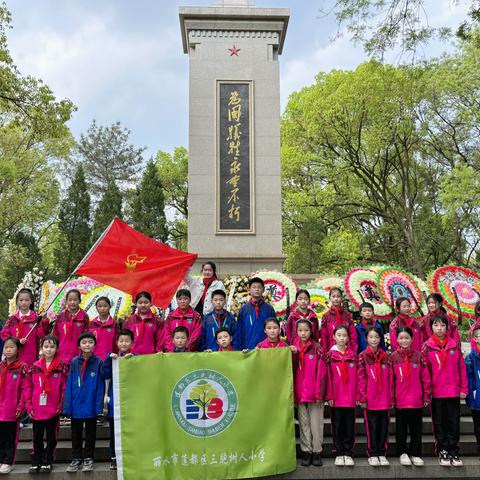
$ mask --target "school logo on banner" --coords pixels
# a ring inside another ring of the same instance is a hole
[[[236,417],[238,406],[237,394],[233,385],[228,378],[216,371],[203,369],[193,371],[185,375],[176,383],[172,392],[171,400],[172,412],[179,427],[191,436],[202,438],[214,436],[226,430],[232,423]]]

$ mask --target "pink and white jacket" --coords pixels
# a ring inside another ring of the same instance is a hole
[[[357,399],[357,363],[356,354],[348,347],[342,355],[335,344],[330,350],[325,357],[325,361],[327,370],[327,383],[325,401],[333,401],[333,407],[355,407]]]
[[[74,357],[79,355],[80,351],[77,343],[79,335],[88,330],[89,318],[85,311],[81,308],[74,316],[67,308],[58,315],[56,317],[52,333],[59,339],[59,346],[58,355],[63,362],[69,364]]]
[[[430,374],[420,351],[411,348],[405,349],[399,347],[396,351],[391,354],[390,359],[392,364],[393,372],[394,394],[395,406],[400,409],[409,408],[422,408],[425,403],[431,403],[431,395]]]
[[[445,348],[441,348],[435,341],[434,338],[430,338],[424,345],[422,352],[423,357],[429,371],[433,398],[445,398],[458,397],[462,394],[468,395],[468,381],[466,373],[466,366],[458,342],[448,337]]]
[[[183,326],[187,328],[189,332],[189,336],[186,351],[189,352],[198,351],[199,349],[202,332],[202,319],[199,313],[195,311],[191,307],[184,313],[178,308],[172,312],[170,312],[165,323],[164,342],[164,350],[171,353],[174,349],[174,346],[172,337],[174,329],[179,326]]]
[[[293,354],[294,384],[294,394],[295,404],[306,403],[312,403],[318,401],[324,401],[325,397],[326,381],[326,367],[323,358],[323,351],[319,345],[314,340],[308,340],[306,344],[302,344],[298,338],[293,342],[298,351]]]
[[[374,353],[368,346],[367,349],[360,353],[358,361],[358,369],[357,398],[360,403],[366,403],[367,410],[387,410],[394,405],[392,370],[391,364],[388,355],[380,348]]]
[[[90,321],[89,327],[89,331],[95,335],[96,339],[96,343],[94,351],[95,355],[105,360],[106,355],[110,353],[117,353],[118,351],[116,339],[120,328],[117,321],[114,320],[110,315],[104,323],[97,317]]]
[[[262,349],[267,348],[279,348],[288,347],[288,345],[280,339],[277,343],[271,343],[267,337],[263,341],[257,344],[256,348]]]
[[[333,337],[335,328],[340,325],[344,325],[348,328],[349,336],[348,347],[353,352],[357,352],[358,348],[357,343],[357,334],[351,313],[343,308],[336,309],[332,306],[322,317],[320,334],[321,344],[325,351],[328,352],[336,344]]]
[[[422,322],[414,317],[406,316],[399,314],[394,318],[390,324],[389,330],[391,346],[392,351],[397,350],[398,346],[397,336],[397,332],[399,328],[404,326],[408,327],[412,330],[413,334],[413,339],[412,348],[415,350],[421,351],[423,344],[427,339],[425,336],[425,332],[423,328]]]
[[[0,421],[17,421],[17,414],[24,413],[25,405],[26,386],[28,379],[28,367],[25,362],[18,360],[8,365],[6,359],[0,363]]]
[[[64,393],[68,374],[68,366],[60,360],[57,362],[53,361],[47,370],[45,359],[43,357],[31,367],[29,373],[26,391],[26,410],[29,414],[33,412],[33,420],[48,420],[60,414],[62,410]]]
[[[289,344],[293,345],[296,338],[297,338],[296,325],[299,320],[308,320],[312,325],[312,338],[316,341],[320,341],[320,336],[319,323],[318,318],[315,312],[309,307],[305,315],[297,309],[292,312],[289,316],[286,325],[286,337]]]
[[[147,354],[151,354],[162,351],[163,337],[164,323],[161,318],[149,311],[146,317],[142,319],[142,317],[137,313],[127,318],[123,324],[123,328],[131,331],[134,335],[134,342],[132,348],[132,353],[139,355]]]

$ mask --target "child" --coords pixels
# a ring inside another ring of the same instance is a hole
[[[170,352],[174,350],[173,333],[177,327],[182,326],[188,330],[188,341],[186,345],[186,351],[192,352],[199,350],[202,332],[202,320],[200,314],[190,306],[191,296],[190,291],[186,289],[179,289],[176,294],[176,298],[178,306],[177,309],[169,313],[165,325],[164,350]]]
[[[59,340],[52,335],[46,335],[40,342],[42,357],[30,368],[26,402],[26,411],[32,419],[33,429],[33,445],[32,464],[28,473],[50,473],[53,467],[59,422],[59,416],[62,410],[64,394],[68,371],[67,365],[62,362],[58,355]],[[43,442],[43,437],[46,432],[46,449]]]
[[[249,280],[249,292],[250,298],[249,303],[242,306],[239,312],[237,320],[237,326],[234,339],[235,346],[240,350],[250,350],[255,348],[257,344],[264,340],[266,336],[264,329],[264,323],[266,319],[277,316],[272,306],[263,300],[264,287],[264,283],[262,279],[258,277],[254,277]]]
[[[315,467],[323,464],[321,457],[323,438],[323,426],[326,370],[321,347],[312,338],[313,329],[310,321],[301,318],[296,324],[296,337],[292,346],[294,374],[294,396],[298,411],[298,416],[300,431],[300,442],[302,453],[302,466],[309,466],[312,462]]]
[[[64,402],[64,413],[71,418],[72,450],[72,460],[66,472],[77,472],[82,464],[82,448],[83,427],[85,423],[85,444],[82,471],[92,471],[96,439],[96,433],[97,417],[103,414],[104,386],[103,369],[103,362],[93,353],[96,342],[95,336],[90,332],[85,332],[78,337],[78,344],[81,354],[74,358],[71,363],[66,386]]]
[[[401,465],[410,466],[410,465],[423,466],[424,462],[422,458],[422,425],[423,407],[430,404],[430,382],[429,373],[420,351],[415,349],[413,345],[415,334],[408,326],[401,326],[396,329],[396,350],[392,353],[390,358],[393,369],[394,395],[396,410],[396,427],[395,431],[397,451]],[[410,444],[407,448],[407,437],[410,433]]]
[[[333,337],[335,328],[340,325],[344,325],[347,327],[349,335],[349,347],[353,352],[357,352],[357,334],[351,313],[343,307],[342,302],[343,291],[339,288],[335,287],[330,290],[329,297],[331,304],[330,310],[325,313],[322,318],[320,335],[321,339],[321,343],[326,352],[330,351],[331,347],[335,344]]]
[[[264,324],[264,331],[266,335],[265,339],[256,346],[260,349],[267,348],[287,347],[288,345],[280,339],[280,323],[276,317],[273,317],[266,320]],[[308,322],[312,323],[308,320],[304,320]]]
[[[75,289],[70,289],[66,295],[66,308],[56,317],[52,334],[59,339],[59,349],[58,354],[60,358],[64,363],[69,364],[73,358],[79,354],[78,341],[79,336],[88,329],[89,318],[85,311],[79,307],[81,300],[81,294],[79,290]]]
[[[480,328],[480,301],[478,301],[475,306],[475,316],[476,320],[470,327],[469,331],[469,335],[472,351],[475,347],[476,343],[473,335],[475,329]]]
[[[37,316],[34,310],[34,297],[32,291],[26,288],[20,289],[15,298],[15,302],[17,310],[13,315],[8,318],[1,332],[2,340],[12,336],[18,338],[22,346],[20,350],[20,359],[30,366],[35,362],[38,357],[39,341],[44,335],[44,323],[36,325],[37,320]],[[35,329],[30,335],[31,329]]]
[[[410,315],[411,311],[411,305],[410,300],[405,297],[398,297],[395,303],[397,315],[391,323],[389,328],[391,347],[392,352],[396,351],[398,347],[397,338],[397,332],[400,327],[409,327],[413,333],[413,340],[412,349],[414,350],[421,351],[423,344],[426,339],[424,336],[424,332],[420,321]]]
[[[430,325],[433,335],[424,345],[422,354],[429,370],[432,393],[432,418],[436,440],[436,448],[440,465],[445,466],[462,466],[463,462],[458,458],[459,445],[460,413],[460,399],[464,399],[468,391],[468,383],[465,364],[458,342],[450,337],[448,317],[443,315],[430,317]]]
[[[316,313],[310,308],[310,293],[304,289],[299,289],[296,294],[296,309],[289,315],[286,325],[286,337],[289,344],[293,345],[296,335],[296,322],[305,319],[311,322],[312,326],[313,339],[318,342],[320,338],[319,323]]]
[[[151,310],[151,306],[152,298],[149,292],[141,291],[135,297],[136,311],[133,315],[126,319],[123,324],[123,328],[132,331],[135,340],[132,348],[132,352],[139,355],[156,353],[162,351],[164,322],[158,316],[153,314]]]
[[[360,305],[359,312],[361,320],[356,326],[357,337],[358,347],[358,354],[364,351],[367,347],[366,332],[368,328],[373,327],[377,328],[381,334],[380,348],[384,351],[386,351],[386,347],[384,339],[384,330],[378,321],[375,321],[374,316],[374,308],[371,303],[365,302]]]
[[[19,357],[19,352],[21,348],[20,339],[13,337],[9,337],[4,341],[3,354],[5,359],[0,362],[0,474],[8,474],[14,469],[15,451],[17,446],[20,418],[24,410],[25,392],[27,380],[28,366]]]
[[[423,317],[423,321],[422,323],[425,341],[432,337],[433,332],[430,326],[432,318],[442,316],[445,318],[448,323],[448,331],[449,337],[461,345],[461,340],[455,320],[449,315],[443,306],[443,296],[437,293],[433,293],[428,296],[426,301],[428,310],[429,310],[428,314]]]
[[[172,334],[173,352],[187,352],[187,346],[189,338],[189,332],[187,327],[183,326],[179,326],[174,329]]]
[[[107,355],[104,362],[104,376],[105,380],[110,380],[108,390],[108,418],[110,438],[110,443],[109,448],[111,461],[110,470],[116,470],[117,468],[115,446],[114,419],[114,412],[113,408],[114,404],[113,393],[113,376],[112,359],[115,359],[119,357],[129,358],[133,356],[131,351],[134,340],[134,334],[129,330],[123,329],[118,332],[116,344],[118,354],[113,352],[108,354]]]
[[[478,452],[480,452],[480,327],[476,327],[472,333],[472,339],[474,343],[472,350],[466,357],[466,367],[468,382],[468,388],[469,392],[466,401],[467,405],[470,407],[474,425],[474,431],[476,438]]]
[[[391,364],[386,353],[379,348],[383,333],[374,327],[368,327],[366,334],[367,348],[359,355],[358,366],[358,403],[364,410],[364,416],[367,435],[367,443],[368,463],[372,466],[388,466],[389,462],[386,457],[386,452],[388,444],[389,410],[393,405],[393,388]]]
[[[357,367],[356,354],[349,346],[348,339],[349,332],[347,327],[343,325],[335,326],[334,335],[335,345],[330,349],[325,358],[327,373],[326,399],[331,407],[332,436],[335,450],[337,455],[334,462],[336,466],[354,466],[354,461],[352,457],[355,438],[355,414],[357,379]]]
[[[236,322],[235,317],[232,313],[225,310],[226,294],[223,290],[214,290],[211,295],[213,310],[204,317],[203,321],[201,343],[201,351],[207,350],[214,351],[218,349],[216,334],[220,328],[227,329],[231,332],[235,332]]]
[[[90,322],[89,331],[95,335],[96,339],[96,343],[94,352],[99,358],[104,359],[110,353],[117,353],[117,345],[116,341],[119,330],[119,325],[110,314],[111,303],[108,297],[101,297],[96,300],[95,306],[99,315]]]
[[[233,337],[232,333],[226,328],[220,328],[216,333],[216,338],[218,346],[217,352],[235,351],[232,345]]]

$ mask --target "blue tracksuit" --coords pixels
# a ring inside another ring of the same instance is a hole
[[[276,316],[274,309],[269,303],[264,302],[259,305],[259,314],[257,319],[255,308],[250,302],[242,306],[238,315],[233,345],[235,349],[241,350],[246,349],[250,350],[255,348],[257,345],[267,337],[264,331],[264,322],[269,318]]]
[[[215,310],[204,316],[202,324],[201,351],[209,349],[213,351],[218,351],[218,345],[216,341],[216,332],[221,328],[227,328],[232,334],[234,337],[236,328],[236,322],[234,314],[225,310],[222,310],[219,315]]]
[[[473,349],[465,358],[469,390],[466,400],[467,405],[473,410],[480,410],[480,353]]]
[[[63,410],[65,414],[78,419],[82,419],[95,418],[103,413],[104,385],[103,363],[97,355],[92,355],[87,362],[82,380],[81,370],[84,361],[83,357],[80,355],[73,359],[71,363],[66,385]]]
[[[367,329],[364,324],[360,322],[356,326],[357,337],[358,347],[358,355],[367,348],[367,341],[365,336]],[[377,321],[375,321],[375,327],[381,332],[381,336],[380,347],[386,352],[386,348],[384,336],[385,335],[384,330],[380,323]]]

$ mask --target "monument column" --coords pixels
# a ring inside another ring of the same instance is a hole
[[[216,262],[220,273],[246,274],[264,268],[281,270],[284,258],[282,247],[280,136],[280,98],[278,57],[282,52],[289,16],[289,9],[256,8],[246,0],[219,0],[212,5],[199,7],[180,7],[180,21],[184,53],[189,54],[189,143],[188,250],[199,254],[197,264],[209,259]]]

